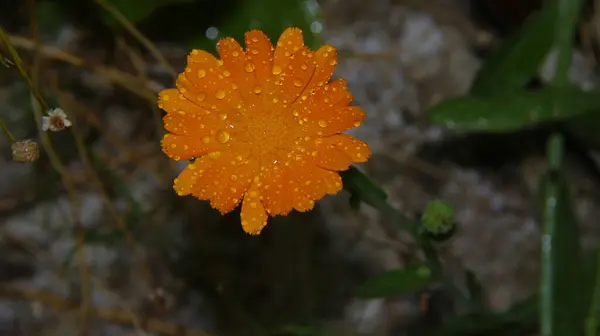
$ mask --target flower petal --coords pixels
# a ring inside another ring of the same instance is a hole
[[[232,84],[226,77],[225,69],[222,65],[222,61],[218,60],[207,52],[194,50],[188,57],[188,63],[184,73],[180,74],[177,79],[177,86],[180,92],[191,101],[204,108],[210,110],[221,110],[236,109],[241,101],[241,97]]]
[[[302,94],[314,73],[315,67],[314,53],[309,49],[304,47],[293,54],[287,65],[283,70],[281,77],[281,85],[278,86],[279,89],[277,95],[285,102],[292,102],[298,98]]]
[[[274,50],[270,40],[262,31],[257,30],[253,30],[246,33],[245,36],[246,53],[248,58],[252,61],[255,67],[255,75],[258,81],[270,82],[272,75],[273,52]]]
[[[240,45],[232,38],[224,38],[219,41],[217,46],[220,56],[224,63],[224,68],[223,75],[229,78],[231,82],[237,86],[237,90],[245,101],[254,102],[257,98],[257,94],[253,92],[257,85],[254,72],[255,70],[255,65],[248,57]]]
[[[346,134],[338,134],[326,138],[329,142],[335,146],[338,150],[343,152],[350,157],[354,163],[361,162],[366,162],[371,155],[371,151],[368,145],[364,142]]]
[[[365,112],[361,107],[353,106],[349,106],[345,107],[339,107],[328,110],[323,110],[318,113],[313,113],[313,118],[308,120],[312,130],[319,136],[327,136],[343,132],[349,129],[360,126],[365,117]]]
[[[195,160],[191,163],[187,165],[177,178],[174,179],[174,183],[173,187],[176,192],[179,196],[189,195],[191,193],[195,186],[199,177],[211,166],[213,161],[204,156]]]
[[[315,150],[311,152],[311,159],[314,163],[323,168],[336,171],[342,171],[347,169],[353,162],[352,158],[344,152],[337,148],[335,140],[331,141],[331,137],[329,137],[316,140]]]
[[[293,183],[293,189],[294,208],[300,211],[308,211],[314,207],[314,201],[322,198],[327,192],[326,185],[322,184],[318,175],[315,171],[318,168],[313,164],[312,164],[302,160],[291,164],[290,167]]]
[[[213,161],[208,168],[198,180],[195,187],[191,191],[192,195],[203,200],[210,200],[212,207],[218,210],[223,214],[232,211],[238,204],[247,189],[251,179],[254,176],[246,176],[254,169],[250,166],[244,166],[244,160],[236,160],[235,155],[231,152],[212,152],[202,158]],[[233,174],[237,176],[232,179]]]
[[[352,94],[348,91],[347,84],[344,79],[337,79],[322,87],[318,87],[312,94],[309,94],[305,91],[299,99],[295,101],[291,107],[295,114],[302,118],[317,120],[322,115],[327,111],[333,108],[349,106],[353,99]]]
[[[266,225],[268,216],[266,211],[260,199],[260,190],[254,182],[244,196],[241,213],[241,222],[243,230],[246,232],[253,235],[258,235]]]
[[[285,30],[281,35],[277,43],[274,54],[273,70],[273,74],[277,75],[283,71],[289,62],[292,54],[304,47],[303,35],[301,29],[294,27],[290,27]]]
[[[259,186],[263,197],[262,200],[268,213],[272,216],[277,215],[287,215],[293,208],[293,178],[290,174],[288,168],[282,164],[276,164],[276,165],[264,167],[264,170],[261,172]]]
[[[320,176],[322,182],[325,184],[327,193],[332,195],[338,193],[342,188],[342,180],[339,173],[333,171],[320,168],[317,168],[318,175]]]
[[[307,86],[306,90],[309,92],[314,90],[327,84],[333,74],[335,66],[337,63],[337,51],[334,47],[329,45],[325,45],[320,48],[315,52],[315,56],[316,68],[315,72]]]
[[[217,177],[220,187],[216,189],[216,194],[210,198],[210,202],[212,207],[219,210],[223,214],[227,213],[235,209],[246,193],[258,171],[257,163],[254,161],[236,162],[232,156],[230,159],[229,164],[234,167],[226,167]],[[201,182],[209,183],[212,181],[202,181]]]
[[[218,150],[221,145],[215,141],[205,141],[208,139],[194,136],[188,136],[178,135],[167,133],[169,134],[165,134],[161,142],[163,152],[172,159],[177,160],[187,160],[191,158],[204,155],[204,154]]]

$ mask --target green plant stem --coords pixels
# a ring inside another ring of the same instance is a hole
[[[596,336],[598,327],[598,316],[600,316],[600,247],[596,253],[596,278],[592,300],[590,306],[588,315],[586,319],[586,336]]]
[[[0,27],[0,39],[9,51],[18,70],[22,76],[25,80],[30,90],[39,104],[45,111],[49,110],[49,105],[45,101],[35,86],[30,78],[26,69],[18,53],[11,43],[6,33],[2,27]]]
[[[553,319],[555,314],[554,309],[555,308],[554,301],[555,290],[554,277],[555,271],[553,263],[553,249],[554,235],[557,229],[558,224],[558,212],[557,208],[561,190],[559,186],[555,183],[550,183],[546,185],[542,209],[542,230],[541,253],[540,294],[540,336],[547,336],[553,335]],[[548,169],[551,174],[559,172],[562,166],[564,154],[564,139],[561,134],[555,133],[549,139],[547,145],[547,155]]]
[[[380,211],[382,215],[392,219],[404,227],[413,237],[419,245],[423,252],[428,265],[432,273],[432,277],[439,279],[445,287],[459,303],[463,305],[470,311],[477,311],[478,307],[469,299],[468,295],[455,285],[453,281],[444,274],[443,266],[436,251],[429,240],[420,234],[420,223],[416,220],[412,220],[408,218],[386,201],[380,198],[373,198],[367,203]]]
[[[15,138],[8,128],[4,121],[5,120],[0,119],[0,127],[12,144],[16,142],[16,140]]]

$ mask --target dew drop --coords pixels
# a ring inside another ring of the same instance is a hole
[[[222,90],[218,90],[216,93],[216,98],[220,100],[225,98],[225,92]]]
[[[327,121],[323,120],[319,120],[318,123],[319,126],[323,128],[327,127],[328,124]]]
[[[204,78],[206,75],[206,71],[203,69],[199,69],[201,70],[198,70],[197,74],[198,78]]]
[[[274,75],[278,75],[282,72],[282,68],[280,67],[281,66],[275,65],[272,70],[272,74]]]
[[[297,79],[297,80],[294,81],[294,85],[297,87],[302,87],[303,84],[302,81]]]
[[[230,139],[230,135],[228,132],[221,130],[217,133],[217,140],[221,143],[223,144],[228,142]]]
[[[233,181],[236,181],[238,178],[238,176],[236,175],[231,175],[230,179]]]
[[[208,153],[209,158],[214,159],[215,159],[219,158],[221,153],[218,151],[214,152],[212,152]]]
[[[225,70],[223,72],[223,76],[225,77],[229,77],[231,74],[229,71]]]
[[[239,52],[238,51],[235,51],[231,54],[235,57],[238,57],[239,56]]]
[[[200,93],[197,97],[198,102],[199,101],[203,101],[205,99],[206,95],[204,93]]]
[[[228,117],[228,115],[224,113],[223,113],[219,115],[219,119],[223,121],[227,119]]]
[[[209,143],[210,141],[210,137],[208,136],[204,136],[206,137],[202,137],[204,138],[202,139],[204,143]]]
[[[253,72],[255,69],[255,68],[254,64],[250,63],[249,61],[248,63],[246,63],[245,67],[245,71],[251,73],[249,72]]]
[[[255,94],[260,94],[262,90],[260,87],[255,87],[253,91]]]

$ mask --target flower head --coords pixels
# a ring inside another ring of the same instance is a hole
[[[65,112],[60,108],[55,108],[57,109],[52,109],[47,112],[47,116],[42,116],[42,130],[47,131],[49,130],[55,132],[60,131],[66,128],[71,126],[71,122],[69,121]]]
[[[259,234],[266,224],[268,216],[287,215],[292,209],[307,211],[313,208],[315,201],[341,190],[342,184],[338,171],[346,170],[353,163],[366,161],[371,153],[366,144],[341,132],[360,125],[365,115],[360,107],[348,106],[353,99],[343,79],[330,80],[336,64],[337,52],[332,46],[326,45],[314,52],[304,45],[301,29],[288,27],[282,34],[274,49],[265,33],[255,30],[245,33],[245,50],[232,38],[221,39],[218,43],[219,59],[204,51],[194,49],[189,56],[186,69],[177,79],[177,88],[164,90],[159,95],[159,107],[167,112],[164,118],[165,128],[169,131],[162,140],[163,151],[174,160],[193,160],[174,181],[174,189],[180,195],[191,195],[207,201],[224,215],[242,204],[241,219],[243,229],[250,234]]]
[[[24,141],[19,141],[12,143],[11,147],[12,151],[13,160],[18,162],[27,163],[34,162],[38,159],[40,154],[39,149],[37,142],[30,140],[22,140]]]

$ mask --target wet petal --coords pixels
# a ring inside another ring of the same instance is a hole
[[[182,94],[191,101],[204,108],[210,110],[214,110],[235,109],[241,103],[241,97],[227,77],[225,72],[226,70],[222,65],[222,61],[218,60],[211,55],[205,57],[206,52],[199,52],[195,54],[192,52],[188,58],[188,63],[184,72],[177,77],[177,87]]]
[[[268,167],[264,167],[264,169],[261,173],[259,186],[263,197],[263,203],[267,211],[271,216],[278,215],[287,215],[293,208],[292,178],[287,167],[282,164],[278,164]]]
[[[220,186],[210,200],[212,207],[219,210],[223,214],[227,213],[235,209],[240,202],[250,186],[251,182],[257,173],[257,165],[255,161],[248,161],[240,162],[231,155],[229,164],[232,166],[227,168],[217,177]],[[209,183],[212,181],[203,181]]]
[[[306,91],[309,92],[314,90],[327,84],[333,74],[335,66],[337,63],[337,50],[333,47],[329,45],[325,45],[318,49],[315,53],[316,69],[310,81],[307,86]]]
[[[191,193],[195,186],[199,177],[203,174],[205,170],[209,169],[213,161],[206,157],[202,157],[195,160],[191,163],[187,165],[177,178],[174,179],[174,183],[173,187],[176,192],[179,196],[189,195]]]
[[[339,151],[343,152],[351,158],[354,163],[359,162],[366,162],[371,155],[371,151],[368,145],[362,141],[348,135],[344,134],[338,134],[326,138],[326,142],[327,141],[336,147]]]
[[[272,77],[273,49],[270,39],[261,31],[253,30],[246,33],[245,36],[246,53],[248,58],[252,61],[255,67],[255,74],[258,81],[269,82]]]
[[[318,174],[326,187],[327,194],[331,194],[332,195],[338,193],[342,188],[342,180],[339,173],[329,170],[318,168],[317,169]]]
[[[311,152],[311,160],[317,165],[326,169],[338,171],[346,170],[353,162],[352,158],[343,151],[340,150],[336,145],[337,143],[329,137],[327,138],[316,140],[315,150]]]
[[[187,136],[171,134],[165,134],[161,142],[162,150],[166,155],[175,160],[187,160],[193,157],[201,156],[205,154],[219,149],[219,144],[214,141],[204,141],[207,139],[194,136]]]
[[[281,77],[281,85],[278,86],[279,90],[277,94],[284,102],[292,102],[298,98],[305,89],[315,70],[315,66],[314,53],[307,48],[302,48],[294,54],[287,65],[283,70]]]
[[[250,234],[255,235],[259,234],[266,225],[268,216],[266,211],[260,199],[260,191],[257,185],[254,182],[244,196],[241,213],[241,224],[244,231]]]
[[[312,164],[302,160],[290,165],[290,171],[294,182],[293,186],[294,208],[300,211],[306,211],[312,209],[314,205],[314,201],[322,198],[327,193],[327,189],[325,185],[321,183],[318,174],[314,171],[318,168]]]
[[[273,70],[273,74],[277,75],[283,71],[289,62],[292,54],[304,47],[303,35],[301,29],[294,27],[290,27],[285,30],[281,35],[277,43],[274,54]]]
[[[224,63],[224,68],[223,75],[229,79],[237,89],[243,99],[247,101],[255,101],[257,96],[254,92],[253,92],[256,86],[255,72],[255,65],[248,57],[240,45],[232,38],[223,38],[218,43],[218,51]]]
[[[313,116],[311,122],[317,134],[325,136],[340,133],[349,129],[360,126],[365,117],[365,112],[361,107],[353,106],[349,106],[347,107],[340,107],[322,111],[318,114]]]

